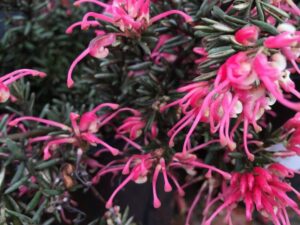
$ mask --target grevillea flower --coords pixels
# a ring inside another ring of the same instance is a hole
[[[124,180],[114,191],[110,197],[106,204],[106,208],[110,208],[113,204],[113,200],[119,191],[127,185],[131,180],[138,184],[145,183],[147,180],[149,173],[154,169],[152,180],[153,200],[153,205],[156,209],[160,207],[161,203],[157,195],[156,186],[159,173],[162,173],[164,180],[164,191],[169,192],[173,189],[169,181],[168,177],[172,179],[177,187],[182,191],[175,178],[170,172],[169,174],[164,158],[161,157],[161,152],[162,151],[158,150],[148,154],[144,154],[134,155],[125,160],[120,164],[119,160],[115,160],[99,171],[93,179],[93,183],[99,182],[100,177],[108,173],[122,172],[122,174],[127,176]]]
[[[156,188],[157,182],[158,177],[161,172],[164,180],[164,188],[165,192],[169,192],[172,190],[172,186],[169,180],[170,178],[172,182],[176,187],[180,196],[183,196],[184,194],[183,188],[179,184],[176,178],[173,174],[172,170],[175,170],[179,168],[189,171],[196,169],[208,169],[209,173],[214,172],[221,174],[224,178],[229,179],[231,175],[214,167],[206,164],[197,159],[196,155],[188,154],[184,155],[180,153],[175,154],[175,155],[171,161],[167,163],[162,156],[163,151],[162,149],[158,149],[150,153],[134,155],[128,158],[121,160],[115,160],[111,162],[106,166],[100,169],[95,176],[92,181],[94,183],[98,183],[101,177],[109,173],[118,173],[122,171],[122,174],[127,176],[119,186],[115,190],[110,197],[106,204],[106,207],[109,208],[113,205],[113,200],[119,191],[126,186],[129,182],[133,181],[138,184],[146,182],[148,178],[150,173],[153,172],[152,180],[153,202],[153,207],[158,208],[162,205],[158,197]]]
[[[222,195],[216,198],[217,202],[221,197],[224,201],[202,225],[210,225],[219,213],[224,210],[227,210],[227,214],[226,219],[229,224],[232,224],[231,217],[231,213],[234,205],[240,202],[244,202],[246,209],[246,217],[248,221],[252,220],[252,215],[255,209],[267,219],[271,221],[276,225],[289,225],[290,223],[287,211],[287,208],[291,208],[300,216],[300,210],[296,202],[287,195],[288,192],[293,192],[300,198],[300,193],[295,190],[295,189],[285,182],[284,178],[290,178],[294,176],[294,171],[289,169],[278,163],[274,163],[265,168],[255,166],[251,172],[245,172],[241,173],[237,172],[233,172],[231,181],[228,187],[224,187]],[[216,202],[215,199],[211,202]]]
[[[107,57],[109,51],[107,47],[112,45],[116,40],[116,36],[129,36],[130,33],[138,34],[152,24],[163,18],[173,14],[179,14],[184,18],[186,22],[191,22],[192,18],[183,12],[178,10],[171,10],[156,16],[150,19],[149,16],[150,0],[113,0],[111,4],[107,4],[97,0],[78,0],[73,4],[78,6],[82,3],[90,2],[105,8],[104,14],[101,14],[93,12],[88,12],[84,17],[82,21],[74,23],[65,31],[70,34],[76,26],[81,26],[82,29],[87,29],[91,26],[102,26],[98,21],[90,21],[89,18],[92,17],[112,24],[118,27],[123,33],[112,33],[99,35],[90,42],[89,47],[78,56],[73,62],[68,72],[67,85],[69,88],[73,86],[72,73],[75,67],[82,59],[88,55],[101,59]],[[154,51],[151,57],[155,57],[157,62],[162,57],[172,61],[174,60],[174,56],[166,53],[158,53]],[[166,37],[162,37],[157,47],[166,41]]]
[[[43,72],[37,71],[38,70],[25,69],[21,69],[7,74],[1,77],[0,78],[0,103],[4,103],[5,102],[11,97],[9,88],[8,87],[10,84],[26,76],[35,76],[44,77],[47,75]]]
[[[255,44],[258,38],[259,34],[259,29],[257,26],[251,25],[252,26],[247,26],[242,28],[235,33],[235,40],[241,44],[246,46],[250,46]]]
[[[69,134],[56,137],[46,136],[39,137],[35,138],[35,141],[48,141],[43,151],[44,153],[44,160],[48,160],[52,155],[50,151],[51,147],[56,146],[63,144],[71,144],[77,147],[82,148],[82,141],[83,141],[91,145],[95,145],[99,144],[103,146],[109,150],[113,155],[119,154],[119,150],[109,145],[105,142],[95,135],[99,128],[105,125],[112,119],[120,112],[129,109],[125,108],[120,109],[115,112],[111,113],[107,113],[100,116],[95,115],[98,111],[105,107],[108,107],[115,110],[119,107],[117,104],[109,103],[104,103],[99,105],[92,110],[85,113],[81,116],[75,113],[70,113],[70,119],[72,127],[70,127],[64,124],[49,120],[40,118],[27,116],[18,118],[14,120],[9,122],[9,126],[14,126],[23,121],[34,121],[50,126],[62,129],[69,132]],[[33,141],[31,139],[31,144]]]
[[[275,48],[280,49],[283,55],[291,62],[298,73],[300,74],[300,70],[297,64],[296,60],[299,58],[300,54],[300,32],[295,30],[297,29],[292,25],[287,23],[283,23],[285,24],[280,24],[277,29],[281,33],[276,36],[271,36],[267,38],[264,42],[264,46],[268,48]]]
[[[118,27],[119,29],[127,34],[133,33],[138,34],[144,30],[149,26],[154,23],[170,15],[177,14],[183,17],[186,22],[191,22],[192,18],[183,12],[178,10],[171,10],[150,18],[150,0],[113,0],[111,4],[107,4],[100,1],[94,0],[78,0],[73,4],[77,6],[82,3],[89,2],[96,4],[101,7],[105,9],[103,14],[92,12],[88,12],[84,17],[82,21],[82,29],[88,29],[89,25],[89,18],[92,17],[96,19],[110,23]]]
[[[72,79],[72,74],[75,67],[82,59],[88,55],[90,55],[94,57],[99,59],[107,57],[109,53],[109,51],[107,47],[108,46],[112,45],[116,40],[116,34],[112,33],[108,34],[98,36],[91,41],[87,49],[82,52],[72,63],[68,71],[67,84],[69,88],[73,86],[74,85],[74,81]]]
[[[213,84],[206,82],[200,82],[188,85],[177,90],[186,93],[184,97],[163,107],[162,111],[174,105],[179,105],[184,117],[169,131],[170,141],[170,145],[173,145],[174,137],[185,127],[192,124],[190,129],[186,136],[183,148],[183,152],[187,152],[187,149],[190,144],[190,138],[199,122],[205,122],[210,124],[210,129],[212,133],[219,132],[220,142],[223,146],[227,145],[231,150],[235,149],[236,145],[233,139],[234,132],[243,121],[243,132],[244,148],[247,155],[250,160],[254,160],[254,156],[250,152],[247,144],[249,125],[251,124],[256,132],[260,132],[261,128],[257,123],[266,110],[270,110],[272,105],[277,101],[290,108],[299,111],[300,109],[300,104],[288,101],[284,96],[283,91],[294,94],[298,99],[300,95],[295,88],[295,85],[289,77],[289,73],[286,69],[286,64],[285,57],[278,53],[273,55],[270,62],[265,54],[258,53],[253,57],[248,56],[246,52],[239,52],[229,58],[220,68]],[[236,123],[229,132],[230,123],[232,118],[237,118]]]

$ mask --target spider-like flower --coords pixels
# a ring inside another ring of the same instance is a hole
[[[48,136],[50,135],[45,136],[37,137],[30,141],[30,143],[41,141],[48,141],[44,149],[43,148],[44,156],[44,160],[48,160],[52,155],[50,148],[54,146],[65,144],[70,144],[79,148],[82,148],[82,143],[87,143],[91,145],[95,145],[99,144],[103,146],[107,149],[114,155],[119,154],[119,150],[111,146],[96,136],[96,134],[100,128],[105,125],[119,113],[122,111],[131,110],[126,108],[122,108],[112,113],[106,113],[97,117],[96,112],[107,106],[115,111],[119,107],[117,104],[109,103],[104,103],[99,105],[92,110],[85,113],[81,116],[75,113],[70,113],[71,127],[61,123],[45,119],[34,117],[27,116],[21,117],[9,122],[9,126],[14,126],[23,121],[34,121],[50,126],[62,129],[63,130],[69,132],[69,134],[56,137]]]
[[[38,70],[24,69],[20,69],[13,72],[7,74],[1,77],[0,78],[0,103],[3,103],[7,101],[11,96],[8,86],[9,85],[14,82],[26,76],[35,76],[44,77],[47,75],[43,72],[37,71]]]
[[[278,225],[286,225],[290,224],[289,217],[288,218],[287,208],[292,208],[300,216],[300,210],[297,203],[286,194],[289,192],[293,192],[300,198],[300,193],[288,184],[285,180],[285,178],[292,178],[294,175],[294,171],[285,167],[279,163],[274,163],[265,168],[259,167],[254,167],[252,171],[239,173],[240,172],[234,172],[229,186],[223,188],[222,194],[210,202],[216,202],[221,199],[224,201],[202,225],[210,225],[212,222],[221,211],[226,210],[227,214],[226,219],[229,224],[232,224],[231,217],[231,213],[235,204],[242,202],[245,204],[246,210],[246,217],[248,221],[252,220],[252,215],[255,209],[267,219]]]
[[[83,18],[81,25],[82,29],[87,29],[90,25],[89,18],[91,17],[103,21],[107,22],[114,25],[127,34],[133,33],[138,34],[140,33],[152,24],[164,18],[174,14],[177,14],[183,17],[186,22],[191,22],[192,18],[183,12],[178,10],[171,10],[150,18],[150,0],[113,0],[111,4],[107,4],[100,1],[94,0],[79,0],[74,3],[77,6],[82,3],[89,2],[96,4],[101,7],[105,9],[103,13],[88,12]]]
[[[224,178],[228,179],[232,176],[230,174],[218,169],[213,166],[208,165],[198,160],[196,156],[191,154],[183,155],[180,153],[175,154],[173,158],[170,162],[166,162],[162,155],[163,149],[158,149],[150,153],[144,154],[143,153],[134,155],[128,158],[121,160],[115,160],[110,163],[98,171],[92,181],[94,183],[98,183],[101,177],[109,173],[118,173],[122,171],[122,174],[127,176],[123,181],[114,191],[107,202],[105,207],[110,208],[113,204],[113,200],[119,191],[126,186],[129,182],[133,181],[138,184],[143,183],[147,181],[150,174],[153,173],[152,180],[153,202],[153,207],[158,208],[162,205],[158,197],[156,188],[157,182],[158,177],[160,173],[163,175],[164,183],[164,188],[165,192],[169,192],[173,189],[169,179],[171,179],[173,184],[175,185],[178,191],[179,195],[183,196],[184,194],[183,188],[180,186],[178,181],[173,173],[173,171],[179,168],[183,169],[188,172],[197,169],[208,169],[209,173],[214,172],[218,173],[224,177]]]
[[[178,104],[184,116],[169,132],[170,140],[170,145],[173,145],[174,137],[187,126],[192,124],[190,129],[186,136],[183,148],[183,152],[187,152],[187,149],[190,144],[190,138],[199,122],[210,123],[210,129],[212,133],[219,132],[220,142],[223,146],[228,146],[231,150],[235,149],[236,145],[233,139],[234,133],[240,124],[243,123],[243,132],[244,148],[247,155],[250,160],[254,160],[254,156],[250,152],[247,144],[249,125],[251,124],[258,133],[261,129],[257,122],[262,116],[266,110],[270,110],[272,105],[277,101],[290,108],[299,111],[300,109],[300,104],[291,102],[284,97],[283,91],[294,94],[295,96],[300,97],[299,92],[295,89],[295,85],[289,77],[289,72],[286,68],[286,61],[284,56],[278,53],[271,56],[271,62],[263,53],[258,53],[253,57],[249,56],[246,52],[239,52],[229,58],[221,67],[218,72],[213,84],[206,82],[200,82],[188,85],[178,89],[179,92],[184,92],[187,94],[180,99],[163,107],[162,110]],[[237,118],[236,122],[230,132],[230,123],[233,118]]]
[[[103,14],[93,12],[89,12],[84,16],[82,21],[77,22],[70,26],[66,31],[67,33],[71,33],[75,27],[79,26],[83,29],[87,29],[91,26],[96,27],[101,25],[97,20],[90,21],[89,18],[92,17],[96,19],[110,23],[118,27],[124,33],[110,33],[106,34],[102,32],[95,37],[90,43],[88,48],[79,55],[73,62],[68,72],[67,85],[69,88],[73,86],[72,73],[75,67],[82,59],[88,55],[101,59],[107,57],[109,51],[107,47],[115,43],[117,36],[129,36],[132,34],[139,34],[149,26],[163,18],[164,18],[173,14],[179,14],[184,18],[186,22],[191,22],[192,18],[183,12],[178,10],[171,10],[156,16],[150,19],[150,0],[113,0],[111,4],[107,4],[97,0],[77,0],[74,4],[78,6],[82,3],[86,3],[88,2],[97,4],[105,9]],[[168,60],[173,60],[174,56],[170,54],[156,54],[155,51],[151,57],[156,57],[156,61],[160,61],[157,57],[164,57]],[[166,37],[165,37],[160,41],[165,41]]]

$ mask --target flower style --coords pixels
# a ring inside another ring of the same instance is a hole
[[[72,78],[72,74],[75,67],[82,59],[88,55],[90,55],[94,57],[99,59],[104,58],[109,54],[109,50],[105,47],[112,45],[116,40],[116,34],[112,33],[109,34],[101,35],[100,35],[93,39],[90,43],[87,49],[82,52],[72,63],[68,71],[67,81],[67,85],[70,89],[74,84],[74,82]]]
[[[258,38],[259,34],[259,29],[257,26],[251,25],[253,26],[247,26],[242,28],[235,33],[235,40],[239,43],[246,46],[251,46],[255,44]]]
[[[38,76],[42,78],[46,76],[47,75],[43,72],[37,71],[38,70],[24,69],[20,69],[13,72],[7,74],[1,77],[0,78],[0,103],[3,103],[7,101],[11,96],[8,86],[9,85],[14,82],[26,76]]]
[[[214,212],[208,219],[204,221],[203,225],[210,225],[216,216],[222,211],[226,209],[227,213],[226,219],[229,224],[232,224],[231,217],[231,212],[236,203],[243,202],[246,208],[246,217],[248,221],[252,220],[252,214],[255,209],[263,215],[267,219],[278,225],[286,225],[290,224],[287,212],[288,207],[292,208],[300,216],[300,210],[296,202],[291,199],[287,194],[287,192],[293,192],[300,198],[300,193],[283,180],[286,178],[292,178],[294,175],[294,171],[285,167],[279,163],[274,163],[265,168],[255,166],[251,172],[242,172],[244,173],[235,172],[232,174],[232,178],[229,187],[224,187],[222,195],[211,201],[212,203],[222,199],[224,201]]]
[[[78,6],[82,3],[88,2],[96,4],[99,6],[104,8],[105,10],[103,14],[92,12],[88,12],[83,18],[81,26],[83,30],[88,29],[90,25],[89,18],[92,17],[106,22],[114,25],[127,34],[133,33],[138,34],[140,33],[152,24],[164,18],[174,14],[177,14],[183,17],[186,22],[191,22],[192,18],[183,12],[178,10],[171,10],[158,15],[150,19],[150,0],[113,0],[111,4],[107,4],[100,1],[94,0],[79,0],[74,3],[74,5]]]
[[[292,25],[287,23],[284,23],[279,25],[277,29],[281,33],[276,36],[271,36],[267,38],[264,42],[264,46],[268,48],[273,48],[280,49],[282,53],[292,64],[297,72],[300,74],[300,70],[297,64],[296,60],[299,58],[300,54],[300,32],[295,30],[297,29]]]
[[[9,122],[9,126],[14,126],[23,121],[34,121],[54,127],[59,128],[65,131],[69,132],[69,134],[59,136],[55,138],[48,136],[44,136],[35,138],[35,140],[31,140],[31,143],[37,141],[48,141],[43,151],[44,153],[44,160],[48,160],[52,155],[50,151],[51,147],[63,144],[71,144],[80,148],[82,148],[83,141],[91,145],[95,145],[99,144],[102,145],[109,150],[111,154],[116,155],[120,153],[119,150],[109,145],[95,135],[101,127],[105,125],[119,113],[119,112],[127,110],[127,108],[120,109],[113,113],[107,113],[100,116],[95,115],[98,111],[105,107],[108,107],[115,110],[119,107],[117,104],[109,103],[104,103],[99,105],[92,110],[85,113],[81,116],[75,113],[70,113],[70,119],[72,126],[72,128],[64,124],[49,120],[40,118],[27,116],[18,118],[14,120]],[[79,120],[79,125],[78,122],[78,118]]]

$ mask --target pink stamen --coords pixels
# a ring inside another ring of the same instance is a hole
[[[112,7],[111,6],[103,2],[96,0],[78,0],[74,2],[74,6],[80,6],[80,4],[85,3],[93,3],[101,7],[108,8]]]
[[[67,82],[68,89],[69,88],[71,88],[74,84],[74,82],[72,78],[72,74],[74,69],[78,63],[90,53],[90,49],[88,48],[82,52],[72,63],[68,71]]]
[[[190,222],[192,214],[196,206],[196,205],[199,201],[207,185],[207,183],[204,183],[195,197],[191,205],[186,218],[185,225],[190,225]]]
[[[165,192],[169,192],[172,191],[172,187],[169,182],[166,170],[166,166],[165,161],[162,157],[160,160],[160,164],[162,169],[162,172],[164,180],[164,188]]]
[[[75,23],[74,23],[66,29],[66,34],[71,34],[76,27],[81,26],[82,26],[82,23],[84,22],[80,21]],[[97,21],[87,21],[86,24],[87,22],[88,26],[96,27],[102,25]]]
[[[106,208],[108,209],[112,207],[113,205],[113,200],[119,191],[131,181],[134,175],[133,171],[122,183],[118,186],[110,197],[106,204]]]
[[[192,17],[191,17],[185,13],[181,11],[177,10],[171,10],[166,12],[165,12],[158,15],[150,19],[150,24],[152,24],[162,19],[163,18],[167,17],[171,15],[177,14],[183,17],[186,22],[188,22],[188,23],[193,21]]]

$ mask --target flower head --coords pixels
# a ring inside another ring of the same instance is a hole
[[[267,219],[271,221],[275,224],[282,225],[291,224],[287,215],[287,208],[290,207],[300,216],[300,211],[297,203],[290,198],[287,194],[289,192],[294,192],[299,198],[299,193],[287,183],[283,180],[286,178],[290,178],[294,176],[294,172],[280,164],[274,163],[265,168],[255,166],[251,172],[244,172],[242,173],[236,172],[232,174],[232,178],[229,187],[224,188],[222,196],[224,200],[223,204],[217,208],[211,216],[204,223],[204,225],[210,225],[214,218],[223,210],[227,209],[227,221],[231,222],[231,216],[232,206],[237,203],[242,202],[245,204],[246,210],[246,217],[249,221],[252,220],[252,215],[255,209]]]
[[[59,128],[70,133],[66,135],[60,135],[56,137],[46,136],[34,138],[38,141],[47,141],[47,143],[43,150],[44,154],[44,160],[48,160],[52,157],[51,150],[56,149],[59,145],[66,144],[70,144],[77,147],[82,148],[82,143],[86,143],[90,145],[96,145],[98,144],[103,146],[107,149],[114,155],[120,154],[119,150],[109,145],[96,135],[100,127],[104,126],[120,112],[127,109],[120,109],[112,113],[107,113],[98,117],[95,113],[105,107],[108,107],[112,109],[117,109],[119,106],[116,104],[108,103],[104,103],[99,105],[89,112],[85,113],[81,116],[75,113],[70,113],[71,127],[67,125],[58,122],[40,118],[28,116],[18,118],[9,122],[9,126],[15,126],[22,121],[34,121],[53,127]]]
[[[187,93],[184,97],[162,108],[162,110],[178,104],[184,116],[169,132],[170,138],[170,145],[173,145],[174,137],[185,127],[192,124],[190,129],[186,136],[182,152],[186,152],[190,142],[190,138],[192,134],[199,122],[210,123],[210,129],[212,133],[219,132],[221,146],[228,146],[231,150],[235,149],[236,145],[233,139],[234,133],[241,122],[244,126],[243,132],[244,148],[247,155],[250,160],[254,160],[254,156],[249,151],[247,144],[249,125],[253,125],[254,131],[259,132],[261,129],[257,122],[262,116],[266,110],[270,110],[272,105],[277,101],[290,108],[299,111],[300,109],[300,104],[291,102],[284,97],[283,91],[294,94],[295,96],[300,97],[292,80],[288,78],[289,74],[286,68],[286,62],[284,57],[277,53],[272,56],[270,62],[266,55],[259,53],[252,57],[245,52],[241,52],[229,57],[219,70],[213,84],[206,82],[200,82],[181,87],[178,91]],[[230,123],[233,118],[237,118],[236,123],[229,132]]]
[[[173,14],[177,14],[183,17],[186,22],[191,22],[192,18],[186,14],[181,11],[177,10],[171,10],[164,13],[158,15],[150,19],[150,0],[113,0],[110,5],[96,0],[78,0],[73,4],[78,5],[85,2],[90,2],[96,4],[101,7],[105,9],[103,14],[91,12],[88,12],[84,17],[81,25],[82,29],[87,29],[90,25],[89,18],[92,17],[99,20],[107,22],[114,25],[127,35],[132,33],[139,34],[144,30],[150,25],[158,21],[163,18]]]

